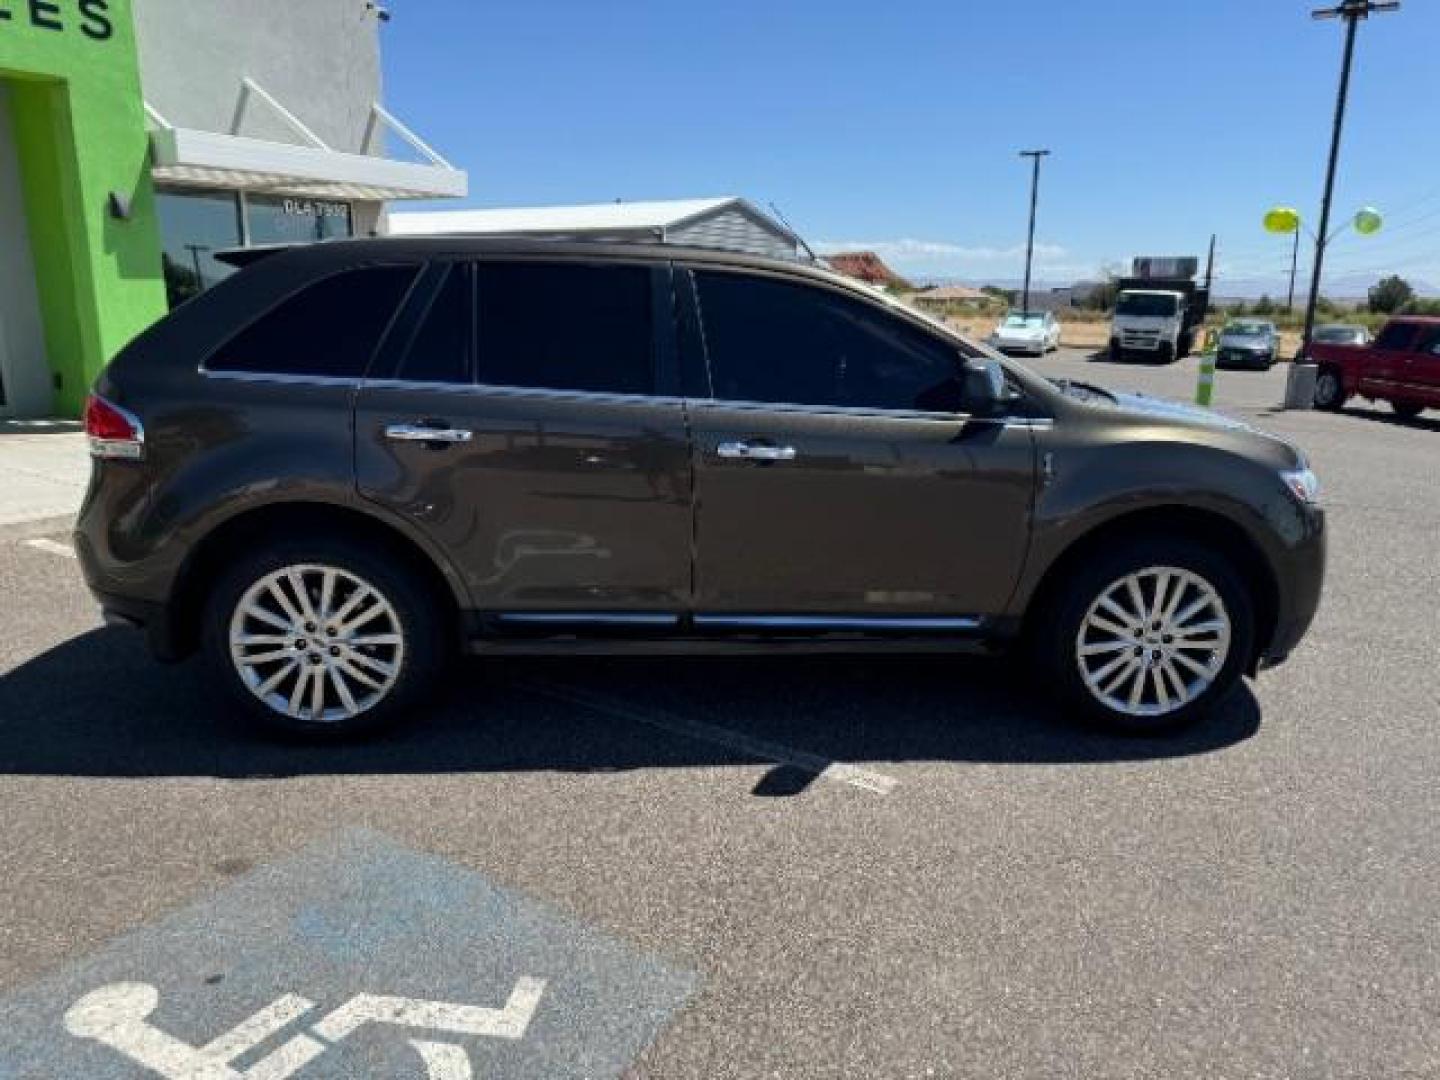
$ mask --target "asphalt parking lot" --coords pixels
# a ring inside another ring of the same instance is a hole
[[[1440,415],[1400,424],[1382,407],[1338,414],[1278,413],[1284,367],[1267,374],[1220,372],[1215,404],[1300,443],[1324,481],[1331,526],[1331,569],[1318,625],[1290,663],[1251,684],[1204,726],[1163,741],[1122,741],[1079,729],[1023,687],[1004,664],[947,658],[514,661],[471,662],[435,710],[393,736],[348,747],[293,746],[259,740],[221,716],[197,666],[155,667],[133,634],[102,628],[57,524],[0,527],[0,822],[0,1077],[164,1075],[199,1061],[217,1076],[418,1076],[475,1077],[1440,1077],[1440,634],[1435,599],[1440,593]],[[1119,366],[1067,351],[1032,364],[1043,372],[1190,399],[1196,365]],[[426,1038],[387,1038],[397,1023]]]

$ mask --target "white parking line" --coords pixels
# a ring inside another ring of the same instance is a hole
[[[526,681],[515,684],[530,692],[594,710],[621,719],[643,724],[687,737],[720,745],[756,759],[793,767],[825,780],[841,783],[880,795],[890,794],[898,782],[895,778],[858,766],[761,740],[739,732],[700,721],[656,710],[637,709],[624,703],[567,687],[537,684]]]
[[[73,559],[77,557],[74,549],[71,545],[62,543],[43,537],[38,537],[23,541],[26,546],[55,555]]]

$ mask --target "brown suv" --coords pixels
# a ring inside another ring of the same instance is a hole
[[[1208,412],[1038,377],[878,293],[815,267],[671,247],[461,239],[389,239],[234,254],[248,268],[175,312],[130,345],[99,379],[86,417],[96,467],[76,535],[87,579],[111,621],[143,626],[162,659],[203,649],[221,685],[258,718],[296,731],[342,733],[411,715],[456,652],[499,652],[955,650],[1029,645],[1049,687],[1076,709],[1129,731],[1163,730],[1196,716],[1247,673],[1284,659],[1309,627],[1321,593],[1325,545],[1315,480],[1295,447]]]

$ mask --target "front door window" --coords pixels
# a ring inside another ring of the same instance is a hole
[[[695,273],[702,325],[717,400],[925,412],[963,412],[958,380],[959,349],[910,327],[900,319],[834,292],[775,280],[704,270]]]

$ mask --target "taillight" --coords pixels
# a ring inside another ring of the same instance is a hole
[[[128,411],[117,406],[98,395],[91,394],[87,400],[84,413],[85,430],[88,438],[91,456],[102,459],[139,460],[144,457],[144,429],[139,419]]]

